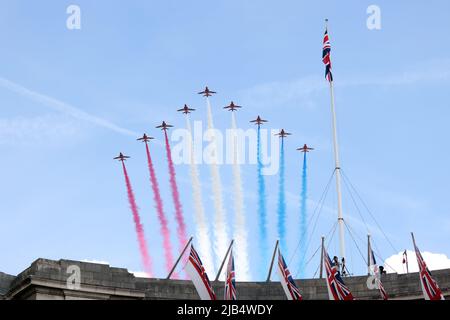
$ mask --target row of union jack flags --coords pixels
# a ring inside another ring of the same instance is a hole
[[[342,279],[338,265],[330,257],[325,247],[322,248],[323,261],[322,261],[326,276],[325,278],[329,300],[354,300],[355,298],[349,288]],[[195,287],[201,300],[218,300],[216,295],[200,258],[193,245],[191,245],[190,255],[185,268]],[[419,277],[423,294],[425,300],[444,300],[443,294],[437,283],[433,278],[417,246],[413,236],[413,242],[419,267]],[[278,248],[278,271],[281,285],[288,300],[303,300],[302,295],[289,270],[281,251]],[[226,272],[224,292],[224,300],[237,300],[235,269],[233,253],[231,250],[229,257]],[[369,263],[373,268],[372,274],[376,276],[376,283],[382,300],[388,300],[388,296],[385,290],[378,274],[378,269],[373,251],[369,246]]]

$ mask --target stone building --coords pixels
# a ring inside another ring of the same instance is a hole
[[[43,259],[38,259],[28,268],[16,276],[0,273],[0,299],[54,300],[93,299],[146,299],[150,300],[161,299],[199,299],[195,289],[190,281],[180,280],[152,279],[136,277],[126,269],[113,267],[107,265],[67,260],[56,261]],[[383,275],[382,282],[391,299],[423,299],[417,272],[409,274],[391,274]],[[273,282],[238,282],[236,286],[239,299],[264,300],[275,300],[286,299],[279,282]],[[297,280],[304,299],[328,299],[326,285],[324,279]],[[369,290],[366,284],[367,276],[358,276],[344,279],[354,295],[359,299],[379,299],[378,290]],[[450,300],[450,269],[433,271],[433,275],[438,282],[446,298]],[[219,298],[223,295],[223,282],[214,282],[213,286]]]

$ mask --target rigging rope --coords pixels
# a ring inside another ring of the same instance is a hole
[[[367,223],[366,222],[358,205],[357,204],[352,192],[351,192],[350,188],[346,179],[344,177],[343,182],[344,180],[344,185],[346,188],[357,211],[360,217],[366,228],[368,234],[370,234],[371,233]]]
[[[397,273],[398,273],[395,268],[394,268],[386,262],[386,261],[379,252],[380,252],[378,248],[374,239],[372,238],[371,237],[371,242],[373,245],[372,249],[374,253],[375,256],[378,257],[379,260],[383,261],[383,263]],[[352,234],[357,237],[359,241],[364,242],[363,238],[355,232]]]
[[[384,231],[381,227],[377,220],[374,216],[369,208],[356,189],[353,185],[348,177],[344,171],[345,170],[340,170],[343,174],[344,180],[347,180],[349,184],[354,191],[356,195],[363,205],[377,226],[378,228],[382,233],[386,240],[394,251],[397,253],[399,252],[392,243],[391,241]]]
[[[319,246],[313,254],[306,263],[305,265],[305,269],[308,265],[312,260],[319,250],[320,248],[321,250],[322,245],[319,245]],[[335,231],[337,227],[337,223],[336,221],[330,230],[327,234],[327,235],[326,239],[330,233],[333,232],[333,235],[330,240],[331,240],[334,235]],[[297,278],[299,273],[300,273],[300,268],[296,271],[295,278]],[[330,242],[331,244],[331,241]]]
[[[379,254],[379,250],[377,246],[375,241],[372,238],[372,243],[374,246],[375,250],[372,248],[373,251],[375,256],[377,256],[382,262],[383,260],[383,264],[387,266],[391,269],[396,273],[398,273],[398,271],[386,262],[386,260]]]
[[[337,228],[338,223],[336,221],[332,228],[332,230],[333,232],[331,237],[326,248],[328,253],[328,249],[331,244],[332,241],[331,240],[333,239],[335,232]],[[313,280],[315,278],[317,273],[319,270],[320,266],[322,263],[322,261],[319,262],[321,263],[319,263],[317,268],[313,276]],[[331,229],[330,231],[327,235],[328,238],[329,233],[330,235]]]
[[[305,252],[309,251],[308,250],[317,225],[318,220],[322,211],[323,205],[331,185],[332,180],[336,170],[334,170],[331,175],[325,188],[313,212],[313,214],[310,218],[307,225],[307,229],[309,230],[309,228],[316,214],[317,214],[313,229],[308,238]],[[299,241],[289,261],[290,265],[298,250],[301,244],[301,242]],[[301,258],[302,259],[306,258],[304,254]]]
[[[360,254],[363,260],[367,265],[367,261],[366,259],[362,253],[355,239],[354,238],[349,226],[344,219],[344,224],[349,232],[350,235],[358,250],[358,251]]]
[[[344,171],[341,170],[345,187],[349,193],[352,201],[368,233],[370,234],[370,229],[354,196],[354,193],[372,219],[390,246],[396,253],[399,252],[395,247],[390,239],[384,231],[373,214]],[[307,227],[309,229],[314,220],[313,228],[308,237],[305,253],[309,250],[312,239],[317,227],[318,221],[322,212],[324,204],[330,188],[332,180],[336,171],[336,168],[332,173],[318,202],[308,222]],[[355,239],[354,235],[362,242],[364,242],[357,233],[354,233],[348,224],[344,219],[344,223],[362,259],[367,263],[366,259]],[[374,242],[374,246],[378,250],[374,250],[374,254],[383,261],[385,265],[386,265],[394,271],[397,272],[394,268],[385,262]],[[337,221],[327,235],[327,238],[331,231],[332,235],[328,242],[327,251],[331,243],[337,228]],[[289,265],[295,257],[302,242],[299,241],[289,261]],[[320,245],[307,262],[305,267],[310,263],[320,249]],[[314,279],[320,267],[320,263],[319,266],[314,274]],[[306,253],[300,258],[305,260]],[[300,271],[299,269],[296,274],[296,278]]]

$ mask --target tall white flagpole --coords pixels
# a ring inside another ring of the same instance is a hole
[[[338,222],[339,230],[340,254],[341,258],[345,258],[345,244],[344,225],[344,221],[342,211],[342,206],[341,183],[341,170],[339,156],[339,149],[337,135],[337,125],[335,107],[333,80],[330,81],[331,110],[332,112],[333,141],[334,147],[335,168],[336,180],[337,202],[338,208]],[[326,29],[328,32],[328,19],[326,19]]]

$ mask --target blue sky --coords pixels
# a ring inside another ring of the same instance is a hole
[[[139,133],[146,132],[162,140],[162,134],[153,128],[163,120],[183,128],[185,119],[174,111],[186,103],[198,109],[193,120],[206,120],[205,102],[196,92],[207,84],[220,93],[212,99],[216,127],[223,129],[230,127],[230,117],[221,109],[232,99],[245,107],[237,115],[238,125],[244,129],[258,113],[270,121],[270,128],[285,128],[294,134],[286,141],[288,210],[290,255],[298,240],[301,157],[294,149],[306,142],[317,149],[309,156],[309,213],[313,211],[333,169],[329,100],[321,57],[321,46],[325,17],[329,18],[342,160],[342,166],[398,250],[412,247],[409,232],[414,230],[421,249],[449,255],[450,205],[448,201],[450,175],[448,143],[450,111],[448,107],[450,71],[449,45],[445,38],[450,3],[446,1],[419,2],[401,1],[325,1],[314,3],[303,1],[200,1],[185,3],[174,1],[75,1],[81,8],[82,30],[68,30],[66,9],[73,1],[5,1],[0,2],[0,104],[0,143],[2,150],[0,195],[0,271],[17,274],[38,257],[100,260],[137,271],[142,269],[120,165],[111,159],[121,150],[133,157],[128,166],[158,276],[165,276],[161,254],[161,241],[149,184],[143,147],[119,128]],[[258,266],[256,218],[256,166],[246,165],[242,168],[252,264]],[[183,205],[190,233],[195,231],[192,216],[193,205],[188,166],[176,166]],[[154,145],[153,153],[167,213],[173,216],[164,151],[160,145]],[[327,209],[322,212],[311,250],[320,245],[320,234],[327,234],[335,219],[335,198],[333,187],[325,202]],[[277,176],[267,177],[270,241],[275,242]],[[344,194],[344,211],[351,225],[363,240],[366,232],[348,194]],[[364,262],[347,234],[349,268],[356,273],[364,273]],[[368,30],[366,9],[371,3],[381,7],[382,30]],[[375,228],[371,232],[382,256],[386,258],[396,253]],[[209,172],[207,166],[200,166],[207,208],[213,208],[208,196]],[[222,166],[221,173],[225,185],[230,184],[231,166]],[[307,274],[312,277],[318,262],[316,258],[308,267]],[[336,236],[330,246],[330,254],[338,251]],[[253,273],[256,279],[262,273],[256,266]],[[228,205],[231,194],[226,190],[224,197]],[[227,205],[227,214],[232,217],[232,207]],[[109,124],[99,126],[99,118]],[[365,253],[365,242],[359,244]]]

